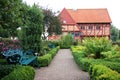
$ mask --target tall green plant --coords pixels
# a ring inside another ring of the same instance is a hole
[[[62,37],[61,36],[60,47],[63,48],[70,48],[70,46],[71,46],[73,41],[72,36],[69,32],[68,34]]]
[[[27,9],[26,15],[27,13],[26,17],[28,18],[24,18],[27,20],[27,24],[21,27],[22,28],[19,32],[19,38],[22,43],[23,49],[33,49],[34,51],[39,53],[41,50],[41,45],[42,47],[41,42],[41,36],[43,28],[43,17],[44,17],[42,12],[40,8],[38,7],[40,6],[34,5],[31,7],[29,8],[31,9]]]
[[[93,53],[95,54],[95,58],[100,58],[101,56],[100,52],[101,54],[101,52],[110,50],[112,46],[111,41],[104,37],[100,38],[94,37],[96,38],[89,38],[85,39],[83,43],[87,49],[88,50],[86,50],[88,54],[92,54],[90,53],[94,54]]]

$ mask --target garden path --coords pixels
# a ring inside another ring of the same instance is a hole
[[[88,73],[83,71],[79,68],[75,62],[71,52],[70,49],[60,49],[54,58],[51,63],[48,67],[41,67],[40,69],[36,69],[36,73],[35,78],[34,80],[90,80],[89,75]]]

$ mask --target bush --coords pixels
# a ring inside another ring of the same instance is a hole
[[[115,71],[114,71],[107,67],[102,65],[93,65],[91,68],[90,73],[92,80],[120,80],[120,74]]]
[[[18,65],[0,65],[0,79],[7,75],[11,72],[16,68],[21,67]]]
[[[101,54],[103,58],[120,58],[120,47],[116,45],[112,46],[111,50],[106,52],[102,52]]]
[[[33,67],[27,66],[22,66],[18,68],[13,70],[10,74],[1,79],[2,80],[34,80],[34,78],[35,72]]]
[[[61,48],[59,46],[55,48],[50,51],[49,54],[53,55],[52,56],[52,58],[56,55],[57,51]]]
[[[107,61],[103,59],[104,60],[100,59],[95,59],[97,60],[93,59],[83,58],[79,58],[77,62],[78,64],[83,70],[88,71],[89,71],[89,69],[91,65],[96,65],[94,64],[99,65],[97,64],[102,65],[109,67],[111,69],[116,71],[120,73],[120,68],[119,70],[120,66],[120,63],[119,62],[115,62]]]
[[[91,38],[85,39],[83,43],[84,45],[87,49],[86,50],[88,54],[89,56],[89,54],[93,54],[94,52],[95,56],[96,59],[101,58],[101,54],[100,53],[104,51],[108,51],[111,50],[112,45],[110,41],[110,40],[107,39],[103,37],[104,38],[100,38],[94,37],[96,38]]]
[[[72,36],[69,32],[66,36],[62,36],[61,39],[60,44],[60,48],[65,49],[70,48],[70,46],[71,46],[73,41]]]
[[[48,43],[53,44],[56,46],[60,46],[59,43],[59,41],[48,41]]]
[[[38,5],[34,5],[31,7],[27,8],[27,9],[24,15],[23,16],[27,17],[26,21],[27,20],[25,24],[20,28],[22,29],[18,31],[18,35],[19,33],[18,37],[21,42],[22,46],[24,50],[33,49],[35,51],[37,52],[35,53],[40,53],[40,52],[42,48],[41,42],[42,43],[41,39],[41,35],[43,31],[43,23],[42,25],[44,16],[42,11],[41,8],[40,9]]]
[[[45,67],[43,66],[48,66],[53,58],[56,54],[60,47],[59,46],[53,49],[49,52],[46,54],[42,56],[38,57],[38,63],[41,65],[39,66]]]
[[[120,58],[108,58],[103,60],[113,62],[118,62],[119,63],[120,62]]]
[[[41,65],[39,66],[45,67],[43,66],[48,66],[50,63],[52,59],[52,55],[50,54],[46,54],[46,55],[39,57],[38,58],[38,63]]]
[[[7,60],[5,59],[0,59],[0,64],[7,64]]]

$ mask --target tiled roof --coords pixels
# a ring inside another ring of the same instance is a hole
[[[62,18],[60,19],[65,20],[66,20],[67,23],[111,23],[112,22],[108,13],[107,9],[75,9],[77,10],[70,9],[66,9],[64,8],[60,15]]]

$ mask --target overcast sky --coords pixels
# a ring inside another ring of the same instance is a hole
[[[107,8],[112,21],[112,24],[118,28],[120,29],[120,0],[23,0],[23,2],[25,2],[30,5],[33,5],[34,3],[38,4],[43,7],[52,9],[54,11],[60,11],[64,8],[71,9],[76,9],[80,8],[78,9],[85,8]]]

